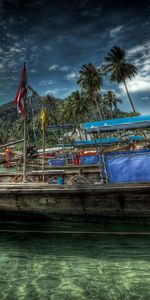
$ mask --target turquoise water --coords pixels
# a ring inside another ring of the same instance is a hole
[[[142,299],[146,300],[150,298],[150,232],[149,221],[135,220],[122,222],[121,220],[102,220],[99,224],[93,223],[82,223],[52,222],[41,220],[34,222],[30,220],[26,221],[11,221],[1,220],[0,225],[0,299],[37,300],[35,299],[45,300],[49,299],[56,300],[87,300],[95,299],[99,300]]]

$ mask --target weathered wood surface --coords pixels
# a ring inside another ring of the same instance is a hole
[[[35,212],[45,214],[52,218],[58,218],[70,216],[92,217],[109,216],[150,216],[150,183],[136,184],[125,184],[113,185],[109,184],[99,185],[90,185],[82,187],[65,185],[65,186],[52,185],[39,183],[29,183],[25,184],[0,184],[0,210],[27,212]]]
[[[100,180],[100,171],[98,166],[96,165],[92,165],[90,166],[86,165],[84,166],[80,165],[76,166],[72,165],[67,165],[69,166],[57,166],[49,167],[45,170],[44,175],[45,173],[45,181],[50,182],[50,180],[55,178],[55,179],[63,175],[64,183],[67,184],[70,182],[71,177],[79,173],[79,169],[82,169],[83,175],[92,183],[99,182]],[[20,174],[21,175],[22,173],[9,172],[9,168],[8,171],[4,172],[5,173],[0,173],[0,184],[2,183],[6,183],[10,182],[11,183],[16,176]],[[27,175],[35,182],[41,182],[42,180],[42,170],[38,169],[40,170],[36,170],[28,172]]]
[[[45,191],[46,190],[52,192],[58,193],[62,192],[66,193],[75,193],[80,191],[85,193],[91,191],[95,193],[100,192],[119,191],[123,191],[128,190],[126,191],[134,192],[138,190],[142,190],[146,191],[147,189],[150,193],[150,183],[130,183],[110,184],[112,183],[104,184],[86,184],[82,186],[76,185],[60,185],[54,184],[54,185],[46,183],[40,182],[35,182],[29,183],[31,182],[23,183],[24,182],[19,183],[15,183],[9,182],[11,183],[1,183],[0,186],[0,194],[2,190],[11,190],[9,191],[15,190],[20,191],[18,190],[24,189],[24,192],[29,190],[30,189],[34,192],[37,190],[41,190]]]

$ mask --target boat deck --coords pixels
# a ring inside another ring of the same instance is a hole
[[[91,192],[91,191],[95,193],[100,192],[104,193],[105,192],[110,192],[131,191],[129,192],[136,191],[140,190],[138,191],[146,190],[150,192],[150,183],[135,183],[113,184],[109,183],[101,184],[96,184],[72,185],[65,185],[51,184],[39,182],[38,183],[34,182],[30,183],[29,182],[25,183],[1,183],[0,186],[0,193],[3,193],[4,191],[9,192],[13,191],[17,192],[17,191],[21,193],[21,191],[29,193],[39,192],[42,194],[43,192],[66,193],[85,193]]]

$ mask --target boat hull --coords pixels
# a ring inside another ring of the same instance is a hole
[[[18,184],[14,185],[3,185],[0,189],[0,211],[17,212],[21,215],[22,213],[37,214],[45,215],[51,219],[84,218],[84,219],[93,218],[99,219],[102,216],[150,216],[150,184],[137,184],[115,185],[106,184],[102,185],[81,186],[55,186],[36,184]]]

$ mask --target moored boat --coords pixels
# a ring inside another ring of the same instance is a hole
[[[32,171],[26,175],[32,183],[21,183],[7,182],[8,172],[6,175],[6,181],[0,185],[0,210],[4,211],[19,211],[19,213],[36,213],[43,214],[53,219],[72,218],[80,217],[83,218],[94,218],[98,219],[102,216],[150,216],[150,150],[147,144],[146,149],[108,152],[103,152],[104,141],[99,140],[97,144],[95,140],[95,146],[101,150],[96,152],[96,164],[91,163],[92,154],[86,165],[87,158],[84,160],[82,155],[82,165],[74,165],[50,166],[48,170],[42,170]],[[125,121],[125,127],[129,128],[150,127],[150,116],[146,120],[138,118],[130,120],[125,119],[121,121],[113,120],[115,122],[118,130],[118,122],[122,122],[120,126],[122,130]],[[99,123],[94,126],[89,123],[83,124],[84,129],[89,131],[103,132],[104,127],[107,132],[107,123],[105,119],[105,124]],[[75,175],[80,175],[74,182],[69,180]],[[43,173],[44,171],[44,177],[47,182],[41,183]],[[86,181],[80,180],[81,176],[86,178]],[[115,125],[112,126],[111,130],[115,131]],[[13,180],[15,175],[11,174],[12,181]],[[82,170],[82,175],[77,173]],[[110,124],[108,124],[108,130],[110,130]],[[57,179],[63,178],[62,182]],[[53,180],[51,178],[55,179],[55,185]],[[93,174],[97,176],[93,178]]]

